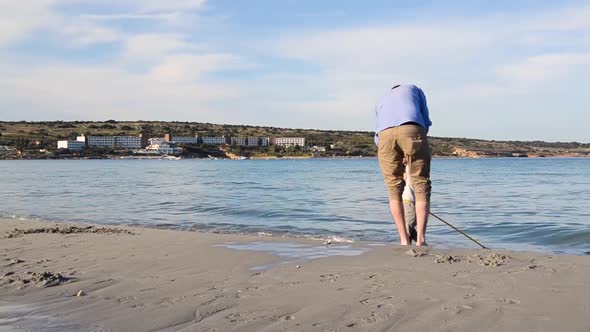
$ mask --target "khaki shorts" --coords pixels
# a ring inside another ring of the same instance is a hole
[[[386,129],[379,133],[378,159],[379,163],[389,195],[389,200],[402,201],[402,194],[405,183],[403,176],[404,169],[403,160],[404,156],[408,159],[411,181],[416,197],[416,201],[430,201],[431,189],[430,173],[431,153],[427,138],[426,130],[421,126],[412,124],[408,124]]]

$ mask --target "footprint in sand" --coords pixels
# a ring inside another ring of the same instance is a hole
[[[510,257],[506,255],[496,253],[492,253],[487,255],[480,255],[478,254],[467,257],[467,261],[470,263],[474,263],[483,266],[490,266],[494,267],[503,265],[508,261]]]
[[[502,298],[497,301],[499,302],[509,304],[520,304],[520,301],[518,299]]]
[[[455,314],[459,314],[466,310],[473,310],[474,308],[474,306],[465,304],[466,305],[461,305],[455,306]]]
[[[198,323],[212,316],[217,314],[231,309],[238,305],[235,303],[211,303],[207,305],[201,306],[195,311],[194,316],[194,323]]]
[[[444,254],[440,255],[435,255],[435,257],[434,262],[438,264],[445,263],[449,264],[456,263],[460,262],[461,260],[459,258],[449,255]]]
[[[416,249],[411,249],[407,251],[406,254],[411,256],[414,257],[422,257],[428,255],[428,253],[426,250],[425,252],[414,250]]]
[[[334,282],[342,276],[338,275],[332,274],[329,274],[325,275],[320,275],[320,281],[323,282]]]

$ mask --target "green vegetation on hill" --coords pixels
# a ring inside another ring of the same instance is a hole
[[[8,151],[0,151],[0,158],[22,157],[27,158],[59,158],[64,157],[63,151],[57,151],[57,140],[75,140],[78,135],[135,136],[143,132],[150,137],[163,137],[165,133],[172,132],[172,136],[213,136],[240,137],[253,136],[276,137],[305,137],[307,147],[317,146],[326,148],[326,152],[313,152],[309,148],[253,147],[241,147],[185,146],[186,156],[199,157],[223,157],[229,154],[257,157],[296,156],[375,156],[377,151],[373,141],[373,133],[361,131],[346,131],[303,129],[237,125],[225,125],[206,123],[150,121],[121,121],[110,120],[102,122],[91,121],[11,122],[0,122],[0,146],[7,146],[12,149]],[[590,152],[590,145],[575,142],[563,143],[552,143],[540,141],[525,142],[519,141],[492,141],[476,139],[430,137],[430,142],[434,156],[483,157],[505,156],[511,157],[578,156],[588,156]],[[121,152],[102,150],[93,150],[82,153],[82,157],[107,157]]]

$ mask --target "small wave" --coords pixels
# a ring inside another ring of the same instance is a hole
[[[316,235],[307,235],[306,238],[313,240],[317,240],[322,241],[326,243],[353,243],[356,242],[352,239],[344,237],[338,236],[330,236],[324,237]]]

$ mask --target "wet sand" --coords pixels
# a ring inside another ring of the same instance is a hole
[[[553,255],[519,252],[477,250],[447,250],[400,247],[395,245],[376,246],[366,243],[324,245],[321,241],[263,236],[229,235],[123,227],[111,227],[63,224],[0,219],[0,331],[44,330],[55,331],[421,331],[590,331],[590,257]]]

